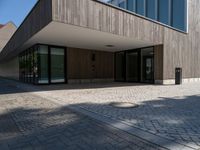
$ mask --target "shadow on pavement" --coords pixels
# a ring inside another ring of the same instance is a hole
[[[45,91],[64,90],[71,90],[90,89],[96,89],[107,88],[120,87],[139,86],[147,86],[147,85],[151,86],[151,84],[137,83],[132,83],[116,82],[98,83],[94,83],[76,84],[60,84],[42,85],[36,85],[25,83],[20,82],[15,80],[11,80],[3,78],[0,77],[0,83],[1,87],[0,91],[0,95],[2,94],[6,94],[30,92]],[[26,89],[27,90],[21,90],[20,87],[22,87]],[[154,86],[156,86],[155,84]]]

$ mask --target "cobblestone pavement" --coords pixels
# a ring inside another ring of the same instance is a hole
[[[196,83],[180,85],[171,85],[167,86],[159,85],[148,85],[138,84],[140,85],[117,83],[110,83],[108,84],[101,84],[79,85],[69,85],[41,86],[40,89],[42,91],[35,91],[35,93],[45,97],[52,98],[56,102],[58,102],[64,105],[71,105],[83,108],[93,112],[97,113],[102,116],[106,116],[116,120],[120,120],[135,127],[139,128],[144,131],[149,132],[154,134],[168,139],[173,140],[179,143],[190,146],[197,149],[200,148],[200,84]],[[139,104],[139,107],[130,109],[123,109],[115,108],[109,104],[113,102],[128,102],[135,103]]]
[[[106,149],[109,150],[113,150],[120,149],[126,150],[148,149],[146,150],[162,149],[162,148],[129,134],[111,127],[107,125],[92,119],[84,115],[75,112],[63,106],[57,104],[53,102],[39,96],[29,93],[23,91],[13,85],[13,83],[0,79],[0,150],[6,150],[39,149],[44,150],[42,149],[52,150],[50,149],[60,150],[64,149],[71,150],[95,150],[97,149],[102,150]]]

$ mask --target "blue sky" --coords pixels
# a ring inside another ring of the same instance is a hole
[[[5,24],[10,21],[11,21],[17,26],[19,26],[22,22],[26,16],[30,11],[37,1],[38,0],[0,0],[0,24]]]

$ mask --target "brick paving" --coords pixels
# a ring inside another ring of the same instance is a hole
[[[14,86],[17,83],[0,79],[0,150],[11,150],[34,149],[41,150],[45,149],[49,150],[53,149],[58,150],[66,149],[73,150],[93,150],[97,149],[102,150],[115,150],[120,149],[126,150],[148,149],[146,150],[164,149],[156,145],[143,140],[142,139],[129,134],[114,128],[101,122],[94,120],[87,116],[78,113],[71,110],[64,106],[55,103],[43,97],[36,95],[32,93],[25,92]],[[26,90],[31,86],[27,85]],[[40,92],[35,92],[42,94]]]
[[[161,85],[146,85],[142,84],[134,85],[136,84],[118,83],[110,83],[108,84],[68,85],[42,86],[40,87],[40,91],[35,91],[34,93],[39,95],[50,99],[63,105],[71,105],[77,107],[83,108],[87,110],[98,114],[102,116],[106,116],[113,119],[122,121],[130,125],[138,128],[144,131],[149,132],[158,136],[163,137],[188,146],[192,147],[196,149],[200,148],[200,87],[200,83],[195,83],[180,85],[171,85],[167,86]],[[135,103],[139,104],[139,107],[132,109],[121,109],[110,106],[111,102],[128,102]]]

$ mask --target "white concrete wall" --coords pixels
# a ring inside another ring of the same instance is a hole
[[[18,58],[19,57],[15,58],[5,63],[0,63],[0,76],[3,77],[9,78],[17,80],[19,80],[19,63]]]

